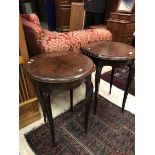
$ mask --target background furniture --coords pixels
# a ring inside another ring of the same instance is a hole
[[[109,18],[107,20],[107,26],[108,30],[110,30],[113,36],[113,39],[111,40],[115,41],[130,44],[131,46],[133,38],[133,34],[135,31],[135,13],[134,15],[135,9],[135,4],[134,0],[117,0],[117,6],[115,2],[115,10],[111,10]]]
[[[22,25],[21,19],[19,16],[19,127],[22,128],[31,123],[41,118],[40,113],[38,107],[38,102],[37,98],[35,94],[34,88],[28,77],[25,74],[24,65],[29,59],[27,48],[25,40],[25,38]]]
[[[77,88],[79,86],[84,82],[86,85],[86,100],[85,121],[84,128],[85,126],[85,131],[87,134],[87,130],[89,113],[90,106],[93,93],[93,85],[91,81],[91,74],[93,71],[94,64],[93,63],[90,59],[82,54],[74,54],[68,51],[66,55],[66,53],[61,53],[41,54],[31,58],[30,61],[26,63],[26,70],[35,85],[37,95],[43,111],[44,116],[48,116],[47,117],[50,127],[52,138],[52,143],[54,147],[56,145],[55,140],[55,132],[52,114],[51,108],[51,104],[50,99],[52,90],[55,89],[59,89],[70,90],[71,92],[71,106],[73,106],[73,89]],[[77,61],[72,61],[75,60]]]
[[[104,24],[105,26],[107,22],[108,21],[106,20],[110,18],[110,14],[111,12],[115,12],[116,11],[119,0],[105,0],[106,3],[104,15]]]
[[[95,100],[94,113],[96,114],[97,107],[97,103],[98,99],[97,100],[98,93],[98,89],[100,81],[100,77],[103,66],[112,66],[112,76],[110,84],[110,94],[113,80],[114,70],[116,67],[120,67],[124,65],[129,65],[129,76],[126,89],[125,92],[122,105],[122,112],[124,109],[126,98],[128,93],[127,93],[130,82],[134,72],[133,73],[133,69],[130,64],[132,64],[134,63],[135,55],[134,47],[133,47],[129,45],[117,42],[102,41],[100,42],[93,43],[88,45],[83,48],[83,53],[87,55],[92,59],[96,66],[95,83]]]
[[[74,2],[83,2],[83,0],[56,0],[56,17],[57,31],[69,31],[70,24],[71,10],[71,3]],[[104,14],[104,18],[103,21],[106,26],[106,22],[108,18],[109,20],[110,14],[110,13],[116,11],[118,3],[119,0],[106,0],[106,5]]]
[[[107,20],[107,26],[108,30],[112,33],[113,37],[112,41],[116,41],[124,43],[131,44],[133,39],[133,34],[135,30],[135,20],[134,16],[136,15],[132,14],[126,14],[124,13],[112,12],[110,17],[111,18]]]
[[[76,31],[68,32],[65,33],[51,32],[42,28],[40,25],[40,23],[38,17],[34,14],[23,14],[25,15],[21,15],[22,19],[23,26],[27,43],[28,49],[30,56],[35,55],[41,53],[52,52],[57,52],[70,51],[78,53],[81,52],[80,49],[81,48],[89,43],[90,43],[103,40],[111,40],[112,38],[111,32],[105,29],[88,29]]]
[[[55,1],[56,13],[56,30],[60,32],[69,31],[70,20],[71,12],[71,3],[74,2],[81,2],[84,0],[57,0]]]
[[[69,31],[71,31],[82,30],[84,27],[85,16],[84,3],[74,2],[72,2],[71,7],[71,11],[70,22],[70,26]]]
[[[30,6],[28,7],[26,6],[29,9],[27,10],[32,10],[32,12],[37,14],[40,20],[42,25],[46,28],[48,24],[50,27],[56,23],[56,31],[60,32],[64,32],[69,31],[70,27],[71,14],[71,6],[72,2],[82,3],[84,1],[82,0],[56,0],[55,2],[55,13],[52,13],[50,14],[55,16],[51,17],[53,16],[49,16],[50,13],[50,10],[49,12],[47,6],[48,4],[49,8],[54,7],[53,5],[54,3],[51,4],[51,0],[43,0],[45,1],[39,0],[20,0],[20,9],[20,13],[32,13],[30,12],[25,10],[25,5],[24,8],[21,4],[22,3],[29,2]],[[118,6],[119,0],[105,0],[106,5],[105,8],[104,17],[103,22],[105,26],[107,22],[108,21],[106,20],[110,18],[110,13],[116,11]],[[74,20],[78,20],[79,17],[82,18],[79,16]],[[48,18],[49,18],[50,17],[50,22]],[[49,4],[46,3],[48,2]],[[53,10],[54,12],[54,9],[52,9]],[[56,17],[56,22],[55,20]],[[84,18],[83,19],[84,21]]]

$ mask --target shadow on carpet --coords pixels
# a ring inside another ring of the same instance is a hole
[[[90,113],[88,130],[88,134],[84,134],[84,115],[85,105],[84,100],[78,104],[74,108],[74,114],[69,111],[62,114],[56,118],[54,120],[56,132],[56,138],[57,146],[52,148],[52,141],[49,127],[48,123],[44,124],[37,128],[31,131],[25,135],[27,142],[33,151],[38,155],[98,155],[134,155],[135,149],[135,136],[134,132],[135,128],[135,116],[131,113],[125,110],[123,114],[120,110],[122,109],[99,95],[98,103],[98,107],[96,116],[92,115],[93,112],[94,98],[92,102]]]
[[[125,90],[126,83],[128,75],[128,67],[126,66],[122,68],[116,68],[114,73],[113,84],[115,86],[120,89]],[[110,83],[111,75],[111,71],[107,71],[109,72],[104,73],[101,75],[101,79],[102,79],[107,82]],[[130,94],[135,95],[135,79],[133,79],[129,87],[129,92]]]

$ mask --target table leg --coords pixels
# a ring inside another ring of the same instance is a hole
[[[98,92],[100,80],[101,71],[103,66],[98,66],[100,65],[97,66],[96,64],[96,68],[95,81],[95,101],[94,110],[94,114],[96,114],[97,108],[98,96]]]
[[[50,99],[50,92],[46,87],[41,85],[37,83],[35,83],[36,93],[39,101],[42,108],[43,113],[44,117],[44,121],[46,122],[46,117],[47,117],[50,127],[52,139],[52,143],[54,147],[56,145],[55,140],[55,135],[54,126],[52,114]]]
[[[127,81],[125,90],[122,104],[122,112],[124,112],[125,105],[128,94],[128,90],[132,79],[134,76],[134,64],[129,64],[129,72]]]
[[[73,90],[70,90],[70,107],[71,105],[70,109],[72,113],[73,111]]]
[[[93,91],[93,85],[91,79],[91,75],[85,83],[86,85],[86,100],[85,115],[85,125],[84,123],[85,129],[85,133],[87,133],[88,129],[88,124],[89,114],[90,106],[92,101]]]
[[[109,94],[111,94],[112,84],[113,84],[114,72],[115,69],[112,65],[112,69],[110,82],[110,87]]]
[[[46,115],[44,103],[43,103],[41,91],[38,85],[39,84],[35,84],[35,86],[36,94],[42,109],[44,120],[45,123],[46,121]]]

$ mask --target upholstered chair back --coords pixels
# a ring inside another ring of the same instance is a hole
[[[41,38],[44,37],[44,32],[41,26],[37,15],[33,14],[21,14],[23,27],[25,35],[25,37],[29,53],[30,57],[32,56],[40,53],[42,48],[40,42]]]

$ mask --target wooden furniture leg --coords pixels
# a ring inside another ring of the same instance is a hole
[[[115,69],[112,65],[112,69],[110,82],[110,87],[109,94],[111,94],[112,84],[113,84],[114,72]]]
[[[73,112],[73,90],[70,90],[70,111]]]
[[[128,94],[128,90],[133,77],[134,77],[134,64],[129,64],[129,72],[127,81],[125,90],[122,104],[122,112],[124,112],[125,105]]]
[[[93,85],[91,79],[91,74],[86,82],[85,81],[86,87],[86,100],[85,115],[85,126],[84,124],[85,128],[85,132],[87,135],[88,127],[88,122],[89,114],[90,106],[92,101],[93,91]]]
[[[41,91],[38,85],[36,84],[35,83],[35,88],[37,97],[40,104],[43,112],[44,122],[46,122],[46,115],[44,103],[42,99],[42,96]]]
[[[42,110],[43,110],[44,120],[46,123],[46,116],[49,123],[51,131],[52,141],[53,146],[56,146],[55,137],[55,132],[53,119],[51,107],[50,98],[50,94],[51,94],[49,90],[46,87],[46,86],[41,85],[37,83],[35,83],[37,97],[38,97]]]
[[[43,94],[43,98],[45,106],[47,118],[50,126],[51,134],[52,138],[52,142],[53,146],[56,146],[55,137],[54,120],[53,122],[53,119],[52,112],[50,100],[50,91],[45,88]]]
[[[96,64],[96,68],[95,81],[95,101],[94,110],[94,114],[96,114],[97,110],[98,94],[98,92],[100,80],[101,71],[103,66],[98,65],[98,67]]]

